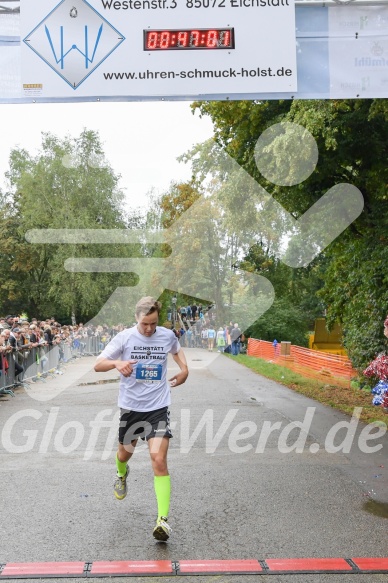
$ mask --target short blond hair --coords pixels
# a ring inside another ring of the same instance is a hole
[[[135,314],[137,318],[143,315],[149,315],[157,311],[159,317],[162,305],[159,301],[156,301],[152,296],[148,296],[140,299],[136,306],[135,310]]]

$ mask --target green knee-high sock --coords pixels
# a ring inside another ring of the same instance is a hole
[[[154,486],[157,500],[158,510],[158,518],[163,517],[168,517],[170,503],[171,487],[170,474],[165,476],[154,476]]]
[[[126,473],[127,469],[127,462],[120,462],[116,453],[116,459],[117,475],[120,477],[124,477]]]

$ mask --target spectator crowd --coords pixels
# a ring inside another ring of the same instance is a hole
[[[48,367],[53,365],[51,355],[55,354],[54,370],[56,374],[62,374],[60,364],[75,356],[81,356],[86,353],[97,354],[102,351],[111,338],[126,327],[121,324],[114,326],[85,326],[81,323],[77,325],[62,325],[53,318],[42,320],[34,318],[30,320],[19,316],[9,315],[0,318],[0,393],[6,386],[17,386],[34,377],[47,376]]]
[[[88,354],[98,355],[116,334],[130,326],[119,324],[115,326],[103,325],[97,326],[80,324],[70,325],[62,325],[53,318],[41,320],[12,315],[0,317],[0,393],[9,392],[7,388],[17,386],[41,376],[47,376],[49,369],[56,374],[62,374],[61,365],[71,358]],[[241,343],[244,337],[237,323],[226,325],[216,325],[216,313],[215,306],[209,306],[205,312],[200,304],[178,308],[175,318],[169,312],[168,320],[175,319],[171,327],[183,347],[206,349],[210,351],[226,352],[236,355],[245,350]]]
[[[246,350],[243,344],[245,338],[237,323],[221,324],[217,323],[217,314],[215,305],[210,305],[205,311],[202,305],[194,305],[190,306],[180,306],[177,310],[177,322],[174,322],[173,331],[179,340],[182,346],[206,349],[210,351],[225,352],[236,355]],[[168,313],[168,319],[172,320],[172,313]]]

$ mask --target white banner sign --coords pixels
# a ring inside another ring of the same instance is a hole
[[[294,0],[63,0],[21,0],[22,80],[24,94],[45,97],[183,96],[188,95],[226,94],[288,92],[297,90],[296,63],[295,12]]]
[[[351,96],[363,98],[378,97],[386,97],[388,93],[388,8],[384,6],[357,6],[353,4],[349,6],[331,7],[329,11],[329,28],[330,34],[329,47],[330,93],[331,97],[344,98]]]

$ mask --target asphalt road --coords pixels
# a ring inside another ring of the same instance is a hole
[[[170,444],[169,465],[173,489],[170,517],[173,534],[168,544],[156,543],[151,535],[157,513],[152,473],[146,446],[139,447],[132,459],[128,495],[122,502],[114,498],[112,489],[115,475],[118,375],[115,371],[97,374],[92,369],[95,358],[85,357],[67,365],[63,375],[17,390],[16,398],[0,396],[0,474],[1,490],[0,563],[16,562],[138,560],[224,559],[316,557],[383,557],[388,555],[387,519],[367,512],[365,505],[372,500],[388,504],[388,435],[372,438],[377,429],[366,428],[355,418],[349,427],[350,418],[258,375],[228,358],[197,349],[187,350],[191,374],[185,385],[173,389],[171,412],[174,437]],[[289,575],[185,577],[185,582],[220,581],[320,582],[343,583],[344,575]],[[362,575],[362,583],[386,581],[387,575]],[[289,423],[304,422],[305,434]],[[366,447],[382,446],[374,453],[367,452]],[[137,576],[120,580],[143,581]],[[162,577],[161,582],[178,580]]]

